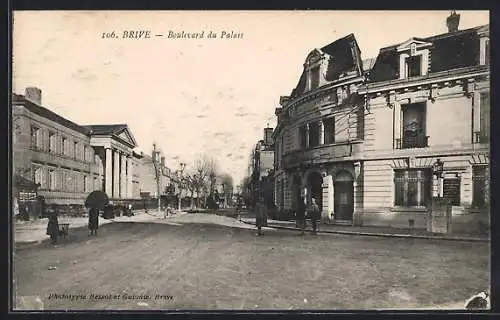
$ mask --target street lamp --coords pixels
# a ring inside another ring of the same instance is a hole
[[[437,159],[435,163],[433,165],[433,173],[436,177],[438,180],[438,197],[440,198],[442,197],[441,190],[441,180],[444,169],[444,163],[439,159]]]
[[[179,193],[178,206],[178,210],[181,211],[182,192],[183,172],[185,168],[186,164],[181,162],[180,164],[179,179]]]

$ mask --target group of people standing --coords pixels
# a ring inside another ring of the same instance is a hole
[[[317,233],[317,223],[320,218],[320,210],[315,198],[311,198],[311,201],[308,207],[305,198],[301,196],[296,212],[296,216],[297,222],[301,229],[301,234],[303,235],[305,231],[306,225],[306,219],[308,216],[311,220],[312,228],[312,233],[315,234]],[[256,205],[256,226],[258,231],[256,235],[263,235],[262,227],[267,225],[267,208],[264,202],[263,197],[259,197],[259,200]]]
[[[56,211],[51,211],[48,216],[48,222],[47,227],[46,234],[50,236],[51,242],[54,246],[56,244],[61,231],[59,227],[58,215]],[[88,218],[88,228],[90,232],[89,235],[97,235],[97,231],[99,224],[99,213],[100,213],[98,208],[90,208]]]

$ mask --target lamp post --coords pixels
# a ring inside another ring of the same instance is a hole
[[[160,160],[159,162],[160,151],[157,150],[156,145],[157,144],[153,144],[153,163],[155,171],[155,175],[157,187],[157,198],[158,214],[162,213],[161,212],[161,206],[160,187],[160,177],[162,168],[160,168]]]
[[[435,163],[433,165],[433,174],[437,176],[436,177],[438,180],[438,198],[441,198],[442,196],[442,184],[441,180],[444,169],[444,163],[439,159],[437,159]]]
[[[179,193],[178,206],[178,210],[181,211],[182,191],[183,175],[183,172],[185,168],[186,164],[184,163],[180,163],[179,180]]]

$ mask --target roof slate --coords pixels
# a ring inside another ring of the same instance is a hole
[[[441,34],[425,38],[412,38],[421,41],[429,42],[433,45],[430,48],[430,68],[429,73],[437,72],[472,66],[479,64],[479,37],[476,31],[481,27],[477,27],[450,33]],[[369,82],[376,82],[392,80],[399,78],[399,54],[395,49],[401,44],[397,44],[380,49],[379,54],[373,67],[370,73]]]
[[[34,113],[40,116],[60,124],[64,126],[80,133],[88,135],[88,131],[83,127],[67,119],[44,107],[36,104],[29,100],[25,98],[25,96],[13,93],[12,100],[12,104],[22,104],[25,108]]]

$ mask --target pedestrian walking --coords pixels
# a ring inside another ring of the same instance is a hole
[[[97,231],[99,223],[99,209],[94,207],[91,207],[89,213],[89,220],[88,227],[90,231],[90,234],[88,235],[97,235]]]
[[[262,228],[266,220],[267,210],[266,206],[265,206],[263,197],[261,195],[258,202],[256,206],[256,223],[257,231],[258,229],[257,235],[263,235]]]
[[[59,231],[58,217],[56,211],[50,211],[49,216],[46,234],[50,236],[51,242],[53,245],[57,244],[58,235]]]
[[[313,228],[312,234],[316,234],[317,232],[317,223],[319,219],[319,215],[320,211],[319,207],[316,202],[316,200],[315,198],[311,198],[311,203],[309,215],[310,215],[312,226],[312,230]]]
[[[305,199],[302,195],[301,197],[297,207],[296,217],[298,224],[298,225],[301,230],[301,235],[304,235],[304,233],[306,225],[306,206]]]

